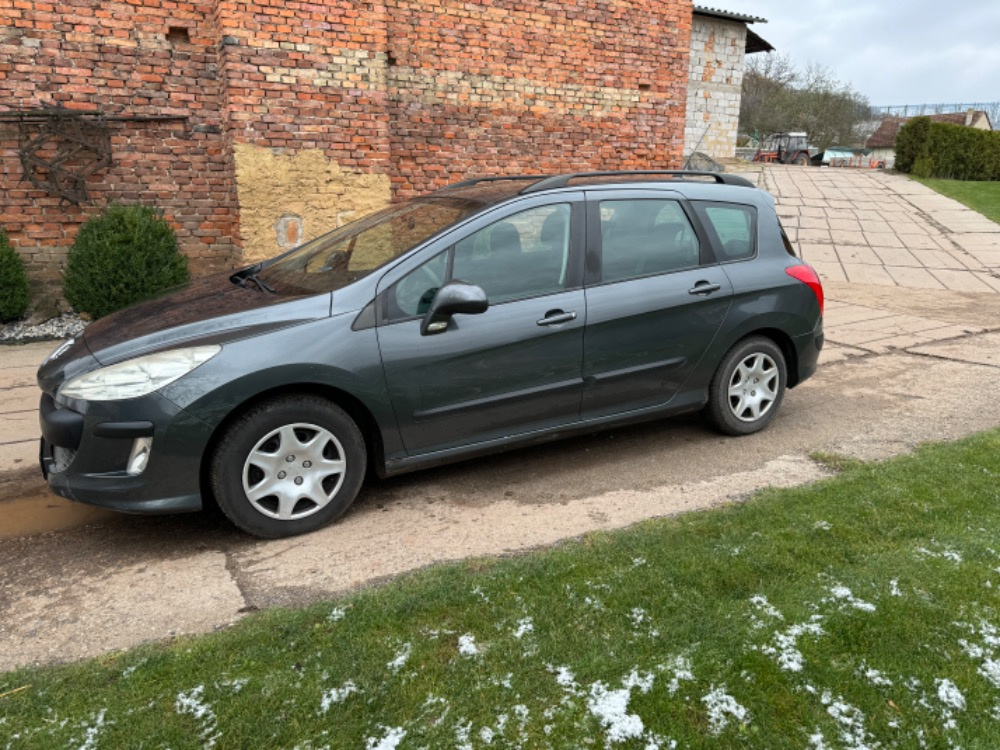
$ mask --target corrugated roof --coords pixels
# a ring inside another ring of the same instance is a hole
[[[694,5],[693,10],[694,14],[709,16],[747,23],[767,23],[766,18],[722,10],[699,5]]]

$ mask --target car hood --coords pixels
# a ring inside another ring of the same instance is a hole
[[[226,273],[199,279],[163,296],[137,304],[96,321],[85,329],[83,337],[89,351],[103,365],[183,344],[219,343],[330,315],[331,294],[301,295],[274,294],[234,285]]]

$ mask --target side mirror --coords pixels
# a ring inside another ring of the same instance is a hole
[[[452,280],[440,287],[421,323],[420,335],[430,335],[442,333],[447,329],[449,321],[454,314],[479,314],[485,312],[489,306],[489,301],[484,291],[481,287],[458,280]]]

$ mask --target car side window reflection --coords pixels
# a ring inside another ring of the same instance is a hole
[[[491,305],[555,292],[564,289],[569,262],[570,204],[563,203],[532,208],[505,218],[469,235],[404,276],[391,288],[389,317],[394,320],[422,315],[427,311],[439,287],[446,281],[454,279],[478,285],[484,289]]]
[[[600,206],[602,249],[602,281],[610,282],[691,268],[699,265],[700,244],[694,230],[678,201],[659,199],[601,201]]]

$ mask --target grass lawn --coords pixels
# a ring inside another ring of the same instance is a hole
[[[1000,182],[966,181],[910,177],[942,194],[954,199],[985,216],[995,222],[1000,223]]]
[[[840,477],[800,489],[762,492],[744,505],[649,522],[623,532],[593,534],[562,546],[510,559],[485,559],[435,568],[309,610],[261,612],[227,631],[73,665],[0,674],[0,748],[269,748],[389,750],[393,748],[740,748],[826,750],[837,748],[998,748],[1000,737],[1000,430],[953,444],[924,447],[911,456],[876,465],[818,457],[845,470]]]

